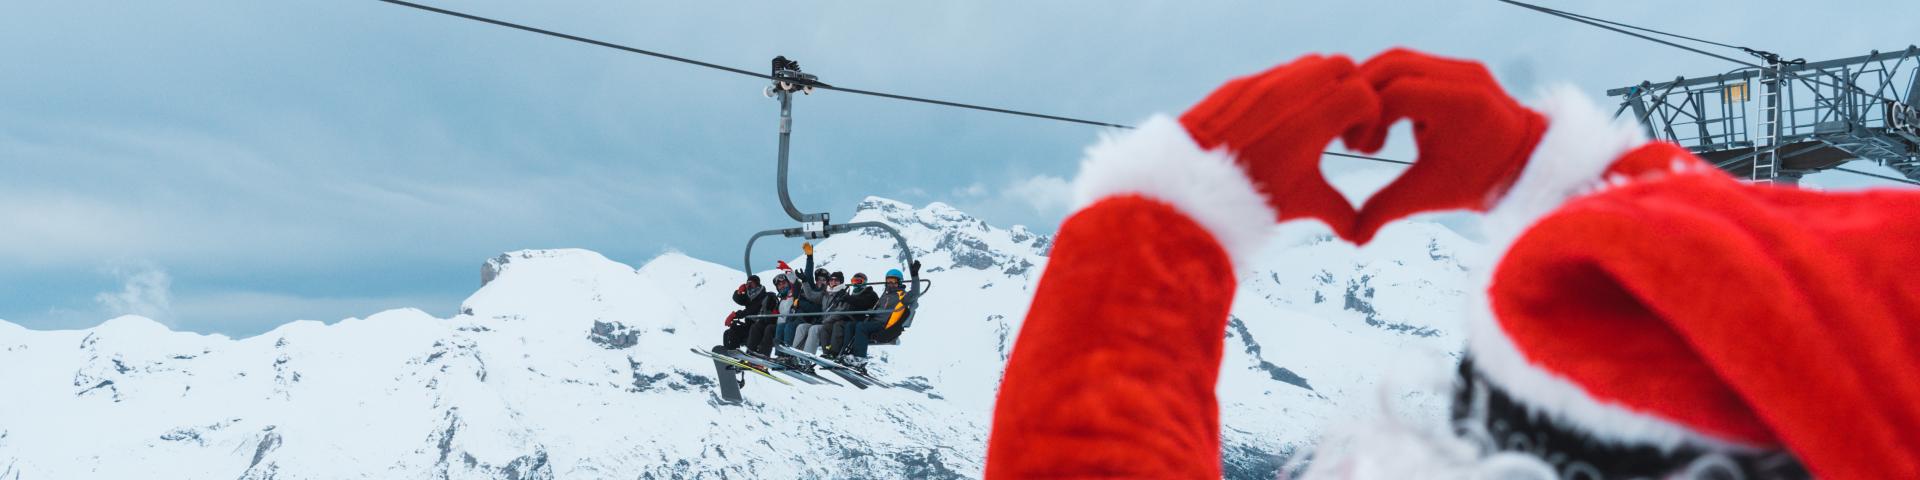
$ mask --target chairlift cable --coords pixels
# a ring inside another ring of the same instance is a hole
[[[1615,26],[1659,34],[1727,48],[1738,49],[1763,58],[1769,58],[1783,64],[1805,63],[1803,59],[1787,61],[1779,60],[1777,55],[1756,49],[1700,39],[1564,11],[1513,0],[1497,0],[1505,3],[1665,45],[1758,69],[1769,70],[1807,82],[1832,87],[1850,89],[1862,95],[1884,101],[1895,102],[1895,100],[1883,97],[1852,84],[1835,84],[1808,77],[1777,67],[1768,67],[1624,30]],[[1844,168],[1835,168],[1844,172],[1916,185],[1920,182],[1890,177]]]
[[[669,54],[554,31],[452,10],[445,9],[402,0],[377,0],[387,3],[425,11],[524,31],[663,59],[766,80],[777,80],[770,75]],[[985,106],[817,83],[810,86],[818,89],[839,91],[847,93],[936,105],[1112,128],[1129,129],[1135,128],[1129,125]],[[1411,164],[1403,161],[1349,154],[1325,152],[1334,156],[1401,164]]]
[[[1366,160],[1403,165],[1412,165],[1412,162],[1402,161],[1369,156],[1334,152],[1323,152],[1324,155],[1339,157]]]
[[[554,31],[401,0],[377,0],[383,2],[524,31],[615,49],[766,80],[777,80],[770,75],[669,54]],[[840,91],[850,93],[960,108],[1122,129],[1134,128],[1127,125],[970,104],[822,84],[813,84],[815,88]]]
[[[1782,75],[1806,82],[1835,88],[1850,89],[1862,95],[1884,101],[1894,102],[1895,100],[1872,93],[1856,85],[1829,83],[1820,79],[1812,78],[1782,68],[1770,67],[1722,55],[1629,31],[1608,24],[1622,25],[1630,28],[1698,41],[1715,45],[1739,49],[1755,55],[1778,59],[1777,55],[1755,49],[1727,45],[1625,24],[1572,13],[1513,0],[1497,0],[1497,1],[1638,38],[1668,46],[1758,69],[1773,70]],[[1803,60],[1784,61],[1780,64],[1792,64]],[[1833,75],[1823,70],[1818,70],[1823,74]]]

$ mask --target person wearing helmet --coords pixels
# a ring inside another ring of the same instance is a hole
[[[750,326],[747,345],[749,352],[770,358],[781,317],[767,317],[758,319]],[[773,280],[774,290],[765,296],[763,314],[777,315],[786,313],[791,304],[793,277],[789,270],[777,276]]]
[[[826,321],[832,317],[833,312],[846,311],[847,288],[844,284],[844,275],[840,272],[831,272],[827,276],[821,309],[827,316],[810,317],[809,324],[800,327],[796,334],[795,348],[810,353],[816,353],[827,341]]]
[[[792,308],[782,313],[816,314],[823,311],[822,306],[826,294],[825,290],[830,274],[824,269],[815,269],[813,245],[809,242],[802,245],[805,256],[804,268],[795,273],[792,287]],[[799,333],[803,330],[811,330],[811,326],[819,324],[821,317],[814,315],[801,315],[783,319],[778,331],[777,341],[782,345],[799,349],[804,339]],[[795,359],[784,358],[785,354],[780,354],[775,357],[790,364],[799,364]]]
[[[898,338],[913,314],[903,276],[898,269],[887,271],[885,279],[885,291],[880,294],[875,310],[884,311],[854,324],[849,335],[846,352],[842,358],[844,364],[857,370],[864,374],[868,348],[871,342],[890,342]],[[915,261],[910,267],[914,279],[918,279],[919,262]]]
[[[844,313],[842,314],[829,316],[822,327],[827,334],[822,352],[826,356],[833,357],[843,354],[846,349],[847,340],[851,335],[850,326],[867,317],[865,313]],[[867,276],[863,273],[855,273],[845,289],[845,296],[839,312],[858,312],[871,311],[878,300],[876,293],[867,283]]]

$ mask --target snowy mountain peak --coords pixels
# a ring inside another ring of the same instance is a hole
[[[853,222],[866,221],[884,222],[898,229],[930,273],[959,269],[990,271],[1025,278],[1037,275],[1035,268],[1051,249],[1052,236],[1035,233],[1023,226],[1004,229],[992,226],[983,221],[945,203],[935,202],[917,210],[907,203],[876,197],[868,197],[857,209]],[[891,240],[882,233],[875,231],[861,231],[854,236],[877,240]],[[883,245],[861,242],[861,248],[885,248],[897,250]],[[832,238],[822,246],[831,244]]]
[[[933,202],[924,207],[916,209],[911,205],[903,202],[879,197],[869,196],[856,207],[854,218],[849,222],[870,221],[878,221],[888,223],[897,227],[920,227],[936,230],[962,230],[989,231],[995,229],[985,222],[947,204],[940,202]]]
[[[33,331],[0,321],[0,478],[445,478],[966,478],[980,475],[996,387],[1053,240],[1023,227],[997,228],[944,203],[921,207],[870,196],[852,221],[879,220],[898,227],[933,284],[899,346],[874,347],[872,371],[898,388],[790,387],[750,377],[743,406],[719,403],[714,363],[685,351],[717,344],[741,271],[674,252],[659,255],[637,269],[584,249],[510,251],[482,262],[480,286],[449,319],[406,308],[330,324],[301,320],[246,339],[178,332],[143,317],[120,317],[83,331]],[[1469,274],[1471,246],[1437,226],[1384,229],[1377,244],[1361,250],[1335,241],[1278,242],[1240,285],[1219,385],[1228,477],[1271,479],[1286,453],[1353,408],[1347,400],[1372,397],[1380,365],[1414,345],[1450,349],[1459,337],[1441,313],[1462,294],[1448,279]],[[875,275],[901,263],[894,238],[869,231],[826,238],[816,248],[822,268]]]
[[[124,315],[105,321],[93,329],[94,333],[103,334],[122,335],[130,337],[155,336],[173,333],[170,328],[159,322],[143,316],[135,315]]]
[[[485,286],[499,276],[517,260],[523,263],[529,260],[544,259],[554,259],[590,262],[603,262],[608,260],[599,253],[581,249],[532,249],[504,253],[483,262],[481,272],[481,287]]]

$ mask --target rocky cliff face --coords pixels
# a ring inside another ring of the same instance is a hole
[[[790,387],[749,379],[744,406],[719,404],[712,363],[685,350],[716,344],[740,271],[676,254],[661,255],[636,269],[581,249],[507,252],[482,264],[481,286],[452,318],[435,318],[413,309],[332,323],[295,322],[245,340],[170,331],[151,320],[126,316],[80,331],[31,331],[0,321],[0,435],[0,479],[71,478],[972,478],[980,474],[995,387],[1051,247],[1051,238],[1020,227],[1000,229],[940,203],[919,208],[869,197],[852,220],[884,221],[899,227],[935,284],[901,346],[876,348],[874,371],[902,388]],[[1241,283],[1220,385],[1227,471],[1231,478],[1267,478],[1326,425],[1364,412],[1384,373],[1414,350],[1451,351],[1460,339],[1452,308],[1471,263],[1459,257],[1472,246],[1436,225],[1412,224],[1387,229],[1376,246],[1363,250],[1311,235],[1282,236]],[[823,268],[877,275],[900,261],[893,238],[870,232],[833,237],[818,246]]]

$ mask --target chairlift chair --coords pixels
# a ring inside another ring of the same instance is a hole
[[[826,86],[816,76],[801,72],[798,62],[780,56],[772,60],[774,82],[764,90],[764,94],[780,101],[779,144],[777,158],[776,191],[783,210],[795,221],[800,223],[799,227],[770,229],[756,233],[748,239],[743,256],[743,272],[754,272],[752,257],[753,245],[763,237],[776,236],[814,240],[862,229],[877,229],[885,232],[895,240],[901,253],[902,271],[913,271],[910,267],[914,262],[912,249],[898,230],[882,222],[870,221],[833,224],[827,212],[803,213],[794,204],[789,195],[788,182],[789,155],[792,119],[791,113],[794,93],[809,94],[816,85]],[[903,279],[908,289],[905,301],[910,313],[903,328],[910,327],[914,316],[918,314],[918,300],[931,288],[931,280],[916,276],[911,279]],[[854,312],[832,312],[832,314],[879,314],[892,312],[875,310]],[[785,316],[824,316],[828,313],[790,314]],[[766,314],[748,318],[772,317],[781,316],[776,314]],[[898,337],[885,345],[898,345]]]

